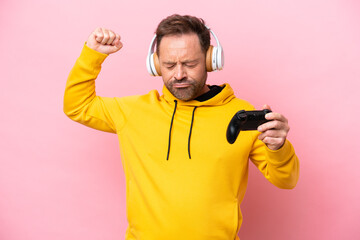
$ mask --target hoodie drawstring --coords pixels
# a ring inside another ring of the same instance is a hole
[[[177,106],[177,100],[174,100],[175,104],[173,113],[170,125],[169,135],[168,144],[167,159],[166,157],[167,161],[169,158],[171,143],[171,134],[173,125],[174,117],[176,112]],[[191,159],[190,144],[192,131],[194,119],[195,109],[196,111],[197,106],[195,106],[192,113],[192,117],[191,122],[189,135],[188,140],[188,151],[189,159]]]
[[[169,158],[170,149],[171,141],[171,134],[173,123],[174,118],[177,106],[177,100],[174,100],[175,104],[175,105],[171,121],[169,133],[168,148],[167,157],[167,161]]]
[[[194,118],[194,114],[197,107],[198,106],[195,106],[192,113],[192,117],[190,129],[188,141],[188,151],[189,159],[191,159],[190,147],[190,143],[192,131],[193,124]]]

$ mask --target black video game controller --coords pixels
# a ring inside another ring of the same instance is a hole
[[[241,130],[245,131],[250,130],[257,130],[258,126],[269,121],[269,120],[265,119],[266,114],[271,112],[271,110],[265,109],[264,110],[250,111],[241,110],[236,113],[231,120],[228,126],[226,135],[228,143],[232,144],[235,142]]]

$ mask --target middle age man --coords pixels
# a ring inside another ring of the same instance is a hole
[[[101,65],[108,55],[116,52],[122,48],[119,35],[108,29],[99,28],[90,35],[82,52],[69,76],[66,88],[64,102],[64,111],[72,119],[93,128],[118,134],[126,181],[127,214],[129,225],[125,236],[126,240],[140,239],[149,240],[220,240],[239,239],[237,235],[242,222],[240,204],[246,192],[249,157],[270,182],[281,188],[294,188],[298,178],[298,161],[291,143],[286,139],[289,128],[286,118],[282,115],[274,112],[265,117],[271,121],[260,126],[259,131],[250,131],[242,132],[234,144],[229,144],[226,139],[226,130],[232,116],[239,110],[254,110],[253,106],[247,102],[236,98],[229,84],[218,86],[207,85],[207,62],[211,51],[209,31],[202,20],[191,16],[172,15],[161,21],[156,31],[157,41],[157,55],[154,61],[158,63],[157,69],[161,75],[164,83],[162,96],[155,89],[144,95],[114,98],[98,97],[95,92],[95,81],[101,69]],[[143,81],[138,78],[125,81]]]

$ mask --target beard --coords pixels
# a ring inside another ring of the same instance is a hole
[[[206,82],[206,78],[204,81],[197,81],[190,79],[184,79],[180,80],[172,80],[164,83],[166,87],[172,94],[172,95],[180,100],[187,101],[192,100],[200,95],[203,91]],[[189,86],[182,88],[178,88],[173,86],[176,84],[185,84],[189,85]]]

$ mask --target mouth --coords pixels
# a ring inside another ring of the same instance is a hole
[[[175,88],[186,88],[191,86],[191,84],[189,83],[174,83],[173,86]]]

